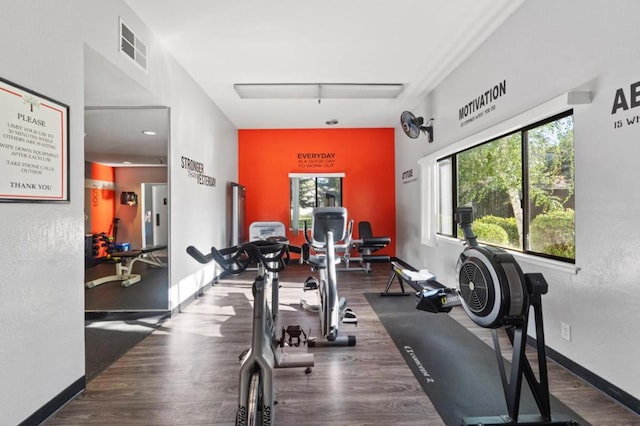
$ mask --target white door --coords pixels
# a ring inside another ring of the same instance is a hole
[[[152,185],[152,210],[153,232],[153,245],[168,245],[168,192],[166,184]]]

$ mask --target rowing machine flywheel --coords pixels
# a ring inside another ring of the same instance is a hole
[[[458,278],[458,288],[463,307],[467,314],[476,324],[485,328],[495,328],[505,325],[519,324],[523,322],[528,311],[528,293],[523,273],[513,256],[502,249],[486,246],[469,246],[460,255],[457,266]]]

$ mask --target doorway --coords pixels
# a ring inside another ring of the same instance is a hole
[[[130,272],[140,275],[140,281],[128,287],[123,287],[121,280],[107,282],[90,289],[86,287],[86,282],[100,276],[115,275],[117,258],[95,260],[95,244],[108,246],[120,244],[118,250],[130,249],[135,250],[147,247],[142,230],[145,195],[141,184],[150,182],[167,187],[169,180],[168,166],[170,110],[159,99],[90,47],[84,47],[85,112],[85,275],[84,290],[85,300],[85,377],[89,382],[160,325],[169,312],[169,218],[165,217],[160,223],[166,229],[163,242],[167,249],[153,253],[166,266],[158,268],[138,260]],[[104,241],[96,242],[94,236],[101,233]],[[168,211],[170,197],[164,196]]]
[[[143,225],[142,229],[143,235],[142,234],[143,247],[163,245],[168,245],[168,189],[166,183],[143,183],[141,186],[141,192],[143,195],[143,203],[144,209],[142,213],[142,217]]]
[[[162,107],[92,107],[85,110],[85,158],[87,162],[85,181],[90,197],[85,198],[85,209],[88,213],[85,230],[93,245],[90,262],[85,262],[85,313],[166,312],[169,308],[168,252],[170,248],[168,174],[166,159],[168,147],[169,109]],[[153,136],[144,135],[142,130],[153,130]]]

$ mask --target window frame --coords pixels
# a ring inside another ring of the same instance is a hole
[[[300,207],[299,197],[294,204],[293,192],[292,188],[293,186],[293,179],[297,179],[299,184],[299,179],[314,179],[314,188],[315,194],[314,198],[316,207],[318,207],[318,179],[325,178],[339,178],[340,180],[339,188],[340,196],[340,204],[342,204],[344,198],[343,185],[343,181],[346,175],[345,173],[289,173],[290,198],[289,202],[290,210],[289,220],[290,222],[289,227],[292,232],[296,233],[300,230],[299,225],[299,214],[295,214],[294,212],[299,213]]]
[[[506,249],[529,255],[551,259],[567,263],[575,264],[575,259],[553,255],[530,250],[530,211],[529,188],[530,184],[529,155],[529,131],[562,119],[575,116],[572,108],[566,108],[562,111],[538,120],[532,123],[500,134],[471,145],[436,158],[436,174],[440,177],[439,163],[446,160],[450,161],[451,173],[451,185],[452,190],[449,203],[455,212],[458,206],[458,165],[457,156],[460,154],[518,133],[520,134],[521,153],[521,197],[520,201],[522,206],[522,230],[523,234],[522,249],[497,246]],[[454,235],[442,233],[437,227],[436,235],[460,239],[457,234],[457,224],[455,220],[455,214],[452,214],[449,226]],[[438,193],[436,199],[445,197],[439,192],[442,187],[439,183],[436,189]],[[575,194],[575,174],[573,180],[573,190]],[[435,214],[441,214],[439,205]],[[574,218],[574,245],[575,243],[575,216]],[[574,142],[574,160],[575,158],[575,140]],[[440,218],[436,221],[440,223]],[[482,244],[491,245],[487,243]]]

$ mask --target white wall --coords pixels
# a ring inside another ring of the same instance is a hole
[[[175,308],[188,297],[194,294],[198,288],[209,282],[213,277],[212,265],[203,272],[203,268],[185,252],[188,245],[194,245],[204,251],[209,250],[211,246],[224,246],[226,231],[226,182],[237,181],[237,130],[209,100],[201,92],[199,88],[186,80],[174,79],[177,95],[183,94],[181,99],[172,104],[172,121],[170,155],[169,162],[171,172],[170,179],[170,279],[172,290],[170,297],[170,309]],[[216,178],[216,187],[201,185],[181,165],[181,156],[203,163],[205,175]]]
[[[640,247],[637,219],[640,209],[640,198],[635,195],[634,185],[640,178],[637,160],[640,154],[640,124],[627,125],[625,120],[640,115],[640,108],[611,114],[616,89],[623,88],[630,101],[629,85],[640,80],[639,27],[635,19],[640,12],[640,3],[632,0],[602,1],[569,0],[565,1],[539,0],[527,2],[473,55],[420,104],[413,109],[420,115],[435,116],[435,143],[428,145],[425,138],[413,142],[397,129],[396,168],[399,172],[412,168],[419,170],[415,158],[446,150],[460,141],[479,142],[513,125],[505,121],[575,89],[592,91],[593,103],[574,107],[575,172],[576,176],[576,267],[581,268],[577,274],[568,268],[555,268],[521,259],[524,272],[543,272],[551,287],[543,300],[547,343],[550,347],[635,397],[640,399],[640,365],[635,358],[640,351],[640,333],[636,324],[640,302],[640,265],[637,261]],[[421,215],[415,201],[420,197],[420,183],[402,183],[399,175],[397,191],[398,256],[418,266],[430,268],[444,283],[455,285],[455,261],[462,247],[439,238],[437,247],[421,245],[418,225]],[[495,102],[496,110],[461,128],[458,112],[461,107],[505,79],[508,93]],[[560,338],[560,322],[572,325],[572,340],[568,342]],[[623,128],[614,129],[614,120],[624,120]],[[557,108],[557,104],[545,107],[550,112]]]
[[[123,1],[71,0],[56,2],[25,0],[18,2],[3,2],[0,32],[0,50],[2,57],[0,76],[64,103],[70,105],[70,204],[0,204],[0,233],[7,255],[0,258],[0,393],[1,424],[18,424],[84,376],[84,242],[83,55],[85,43],[147,89],[171,109],[170,153],[168,158],[170,211],[170,280],[173,290],[171,301],[174,307],[213,274],[190,259],[184,249],[192,243],[204,248],[223,243],[225,212],[225,183],[237,179],[237,133],[235,128],[176,62],[166,53]],[[150,53],[148,73],[144,73],[117,51],[119,15],[147,42]],[[205,174],[217,179],[216,187],[199,186],[181,167],[181,155],[203,163]]]
[[[169,252],[170,296],[170,309],[175,308],[213,278],[213,267],[203,268],[186,254],[186,247],[193,244],[205,251],[213,245],[223,245],[225,232],[226,182],[237,180],[237,130],[200,88],[174,59],[163,52],[162,46],[123,1],[106,2],[97,0],[85,1],[77,0],[79,4],[76,14],[83,23],[84,38],[86,43],[160,99],[164,106],[169,106],[171,120],[169,156],[167,162],[169,169],[170,230]],[[117,50],[118,15],[146,42],[148,49],[149,73],[145,73]],[[186,169],[182,168],[182,156],[204,164],[204,174],[216,179],[216,187],[199,185],[196,178],[190,177]]]
[[[224,243],[225,223],[226,182],[237,180],[237,130],[212,101],[175,60],[164,52],[162,46],[123,1],[106,2],[97,0],[86,1],[78,0],[80,4],[76,12],[83,23],[84,41],[92,48],[161,100],[162,105],[170,107],[170,137],[168,163],[169,179],[170,239],[169,243],[170,309],[175,308],[213,278],[212,267],[204,268],[186,254],[187,245],[195,245],[205,250],[213,245],[220,245]],[[148,45],[148,73],[144,72],[114,48],[118,46],[118,17],[122,17],[124,21]],[[190,177],[186,169],[182,168],[182,156],[204,164],[204,175],[217,179],[215,186],[199,185],[196,177]]]
[[[82,286],[83,274],[84,195],[83,130],[83,86],[82,43],[76,34],[77,28],[64,16],[72,12],[69,5],[28,0],[23,2],[3,2],[0,30],[0,50],[2,57],[0,76],[70,106],[70,202],[66,204],[30,203],[0,204],[0,233],[4,255],[0,257],[0,390],[0,424],[17,424],[84,375],[84,303]],[[1,174],[5,165],[0,165]]]

